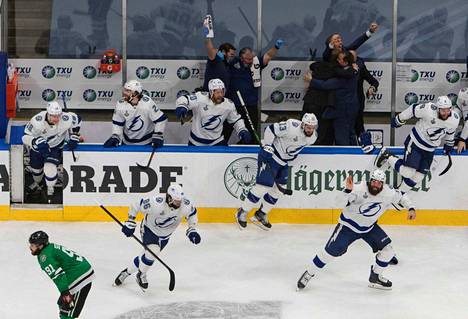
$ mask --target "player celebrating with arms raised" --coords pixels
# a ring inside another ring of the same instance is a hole
[[[391,289],[393,283],[382,276],[382,272],[387,266],[394,255],[391,240],[385,232],[377,223],[378,219],[387,209],[391,204],[398,204],[408,209],[408,219],[412,220],[416,218],[415,209],[407,195],[398,190],[391,188],[385,184],[385,173],[378,169],[372,172],[369,182],[362,181],[354,185],[352,176],[347,176],[346,185],[344,192],[347,203],[343,210],[338,223],[323,251],[319,252],[313,259],[311,263],[299,279],[297,283],[298,290],[304,289],[310,279],[335,258],[345,254],[349,246],[358,239],[362,239],[376,252],[375,263],[371,268],[369,280],[369,287],[383,289]]]

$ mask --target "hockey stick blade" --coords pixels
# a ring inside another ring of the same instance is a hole
[[[285,195],[291,196],[293,193],[294,192],[290,189],[284,188],[279,184],[276,184],[277,188],[278,186],[279,191]]]
[[[451,154],[449,153],[447,154],[448,158],[448,162],[447,167],[438,175],[441,176],[448,172],[450,169],[452,165],[452,161]]]
[[[150,249],[137,237],[133,234],[132,233],[132,238],[134,239],[147,251],[157,260],[167,269],[170,275],[169,291],[173,291],[175,287],[175,274],[173,270],[161,259]],[[102,210],[118,224],[122,227],[124,226],[108,209],[98,202],[96,200],[96,202]]]

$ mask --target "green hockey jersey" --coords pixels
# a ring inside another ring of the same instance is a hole
[[[94,277],[94,272],[92,267],[88,261],[82,256],[60,245],[52,243],[49,243],[46,247],[45,246],[37,257],[41,268],[54,282],[60,292],[68,290],[73,294],[78,291],[86,285],[91,282]]]

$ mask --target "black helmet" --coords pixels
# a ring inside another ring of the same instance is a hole
[[[29,238],[29,243],[38,245],[42,244],[46,246],[49,242],[49,238],[47,234],[43,231],[37,231],[33,233],[32,233]]]

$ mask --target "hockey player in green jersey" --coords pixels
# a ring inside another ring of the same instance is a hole
[[[43,231],[36,231],[29,237],[30,248],[31,254],[36,256],[41,268],[54,282],[60,292],[60,296],[57,302],[61,319],[70,318],[78,318],[83,307],[91,287],[94,276],[94,271],[91,265],[85,258],[66,248],[60,245],[49,242],[48,235]]]

